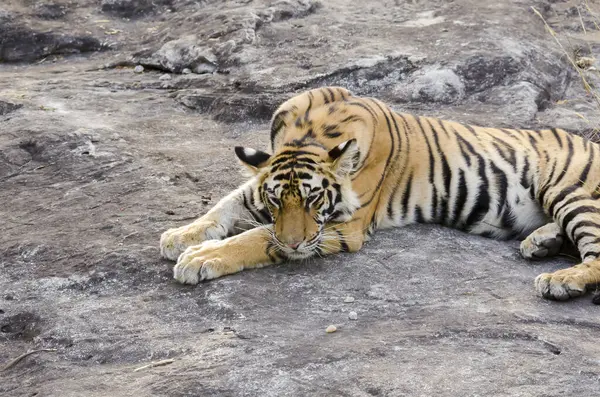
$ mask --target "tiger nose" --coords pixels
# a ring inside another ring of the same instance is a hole
[[[286,245],[290,248],[295,250],[296,249],[300,246],[301,242],[292,242],[294,243],[289,243]]]

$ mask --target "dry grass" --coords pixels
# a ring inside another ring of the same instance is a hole
[[[558,46],[570,63],[575,71],[577,72],[584,89],[590,98],[594,101],[599,113],[600,111],[600,92],[588,79],[588,73],[598,71],[592,66],[596,60],[591,56],[592,50],[588,41],[588,47],[590,56],[582,56],[579,49],[572,43],[571,39],[567,34],[560,36],[548,23],[544,17],[535,7],[531,7],[535,14],[541,18],[547,30],[555,40]],[[591,8],[587,0],[584,0],[580,7],[577,8],[579,19],[584,35],[592,34],[585,26],[584,20],[581,12],[582,10],[590,16],[594,25],[596,31],[600,32],[600,20],[597,13]],[[590,124],[590,129],[585,137],[597,142],[600,141],[600,124],[596,123],[594,124],[583,115],[576,112],[577,116]]]

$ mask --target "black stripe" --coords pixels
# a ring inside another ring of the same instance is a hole
[[[268,241],[267,244],[266,252],[269,258],[269,259],[272,263],[276,263],[282,260],[283,256],[280,254],[278,249],[276,249],[275,245],[272,241]]]
[[[428,121],[432,131],[434,139],[434,142],[437,148],[438,153],[440,157],[442,166],[442,177],[444,181],[444,186],[445,190],[444,195],[448,195],[450,190],[450,186],[452,175],[451,168],[450,170],[449,164],[440,144],[438,134],[434,130],[434,126]]]
[[[581,194],[573,197],[565,201],[561,204],[555,208],[555,217],[558,217],[561,211],[571,204],[578,201],[589,200],[589,196]]]
[[[472,126],[468,125],[462,125],[466,130],[470,132],[473,136],[475,138],[478,140],[480,140],[481,139],[479,135]]]
[[[597,258],[599,255],[600,257],[600,252],[596,251],[589,251],[584,255],[584,259],[590,256]]]
[[[510,164],[514,167],[514,165],[515,165],[510,156],[506,154],[504,149],[502,149],[500,145],[496,142],[492,142],[492,144],[496,150],[499,155],[501,156],[504,161]],[[514,156],[514,151],[513,154]]]
[[[304,118],[304,122],[308,122],[308,115],[310,111],[312,108],[314,96],[312,92],[308,91],[310,92],[307,93],[309,101],[307,108],[305,112]]]
[[[468,167],[472,166],[471,165],[471,159],[469,154],[465,151],[463,142],[459,139],[458,145],[464,160],[467,164]]]
[[[437,221],[438,219],[438,197],[437,190],[435,186],[433,186],[432,195],[431,210],[430,217],[433,221]]]
[[[413,175],[412,171],[409,175],[406,185],[406,188],[403,193],[402,200],[402,219],[406,219],[406,218],[408,211],[408,205],[410,197],[412,185]],[[388,214],[390,213],[389,211]]]
[[[520,133],[522,137],[522,131],[520,130],[513,130],[501,128],[497,129],[505,133],[518,140],[520,136],[519,135]]]
[[[331,102],[328,96],[327,97],[327,93],[323,90],[321,90],[321,93],[323,97],[324,103],[325,104],[329,104]]]
[[[335,95],[333,91],[328,87],[325,87],[325,91],[326,89],[327,91],[330,95],[330,100],[331,102],[335,101]]]
[[[600,198],[600,183],[594,190],[591,194],[592,199],[596,200]]]
[[[363,208],[370,204],[377,195],[385,177],[392,157],[396,151],[395,144],[394,135],[391,128],[391,124],[389,118],[382,107],[377,101],[371,100],[380,110],[382,112],[387,124],[391,142],[391,146],[390,151],[385,164],[383,172],[376,186],[370,199],[365,202],[361,204],[361,208]]]
[[[349,102],[346,104],[353,106],[358,106],[362,108],[363,108],[369,112],[374,122],[376,122],[377,118],[375,113],[371,108],[364,104],[359,102]]]
[[[445,127],[444,125],[444,121],[439,119],[436,119],[436,120],[439,125],[441,129],[445,134],[447,138],[450,138],[450,134],[449,133]]]
[[[357,115],[352,115],[348,116],[339,122],[341,123],[345,123],[357,121],[363,121],[362,117],[361,117]]]
[[[301,179],[312,180],[312,175],[308,173],[296,171],[296,175],[298,179]]]
[[[562,228],[566,231],[569,225],[573,220],[573,219],[579,215],[590,213],[599,213],[600,209],[594,206],[580,206],[573,209],[565,214],[562,219]],[[573,242],[575,239],[575,235],[572,229],[571,234]]]
[[[561,140],[557,130],[556,128],[552,128],[551,131],[554,136],[556,139],[561,149],[563,148],[563,144]]]
[[[528,176],[530,164],[526,156],[522,159],[524,160],[524,164],[522,172],[520,179],[520,182],[523,187],[529,187],[531,183]]]
[[[577,248],[579,246],[579,242],[584,238],[592,237],[596,237],[598,233],[582,232],[575,236],[574,243]],[[600,238],[595,238],[595,239],[587,243],[588,244],[596,244],[600,242]]]
[[[274,143],[276,136],[278,132],[285,124],[283,120],[284,117],[289,113],[291,113],[287,110],[283,110],[278,113],[279,114],[274,115],[272,124],[271,125],[270,137],[271,147],[273,151],[274,149]]]
[[[410,144],[406,134],[406,129],[407,127],[406,122],[402,116],[395,113],[394,112],[391,116],[398,141],[398,149],[395,157],[394,158],[394,164],[397,164],[397,161],[400,155],[400,152],[402,140],[400,136],[400,130],[396,120],[396,116],[398,116],[404,125],[405,129],[405,135],[407,147],[407,152],[409,152]],[[388,199],[387,213],[389,219],[393,220],[393,205],[395,201],[395,198],[400,186],[400,183],[397,183],[393,190]]]
[[[420,117],[415,117],[416,120],[423,133],[423,136],[425,140],[427,147],[429,158],[429,183],[433,185],[434,184],[435,168],[435,161],[432,149],[428,139],[427,134],[424,128]]]
[[[570,136],[566,136],[567,141],[568,145],[568,154],[565,160],[564,168],[561,173],[553,184],[558,185],[559,183],[568,172],[568,169],[571,163],[571,161],[573,157],[573,146],[572,139]]]
[[[499,194],[497,213],[497,216],[501,214],[502,210],[505,206],[508,187],[508,183],[506,174],[492,162],[490,162],[492,172],[496,178],[497,185],[497,194]]]
[[[330,139],[336,138],[342,135],[342,133],[338,131],[334,131],[336,132],[325,132],[324,135],[328,138],[332,138]]]
[[[287,150],[277,154],[276,158],[279,158],[283,156],[290,156],[295,157],[299,155],[319,156],[320,155],[311,152],[300,150]]]
[[[415,219],[417,223],[424,223],[424,220],[421,208],[417,205],[415,208],[414,213],[415,211]]]
[[[269,211],[264,206],[259,212],[259,213],[261,217],[261,222],[264,223],[271,223],[272,220]]]
[[[596,229],[600,229],[600,224],[597,223],[592,221],[586,220],[582,220],[584,221],[580,221],[574,225],[570,233],[574,236],[578,235],[578,232],[580,228],[587,227],[592,227]],[[563,224],[563,231],[564,229],[566,234],[566,228]],[[575,237],[570,240],[575,241]]]
[[[273,173],[283,171],[294,169],[306,169],[312,171],[316,171],[316,167],[315,167],[311,165],[307,162],[290,160],[291,161],[278,165],[277,165],[271,168],[271,172]]]
[[[447,209],[448,205],[447,200],[450,193],[450,188],[452,176],[452,172],[450,168],[446,157],[442,149],[439,141],[439,137],[435,130],[431,120],[427,120],[431,128],[433,135],[435,144],[439,155],[441,160],[442,168],[442,176],[444,183],[444,191],[441,196],[441,216],[442,224],[446,222],[448,214],[448,210]],[[437,201],[434,206],[437,221]],[[436,196],[436,192],[434,188],[434,196]],[[441,121],[437,123],[441,126]],[[445,130],[442,125],[442,129]]]
[[[264,223],[264,219],[262,219],[260,214],[254,204],[250,205],[247,198],[246,193],[245,191],[242,192],[243,200],[243,204],[244,206],[250,213],[255,220]],[[269,217],[266,219],[270,219],[270,215]]]
[[[587,178],[592,165],[594,161],[594,157],[595,153],[594,150],[594,146],[591,146],[590,154],[589,159],[586,165],[579,178],[579,182],[582,186],[587,182]]]
[[[528,133],[527,136],[532,148],[536,151],[536,153],[540,158],[541,154],[538,148],[538,143],[534,135],[530,133]]]
[[[560,209],[560,208],[555,212],[555,207],[570,194],[576,191],[579,187],[575,185],[573,185],[564,189],[560,192],[557,194],[548,207],[550,215],[555,216],[556,214]],[[562,208],[564,205],[560,207]]]
[[[346,242],[342,233],[338,230],[336,230],[336,231],[338,235],[340,246],[340,251],[343,252],[349,252],[349,247]]]
[[[486,164],[485,160],[481,155],[477,155],[479,176],[481,181],[479,186],[477,186],[477,197],[476,202],[469,215],[466,221],[466,226],[471,226],[482,219],[489,210],[490,200],[488,179],[486,173]]]
[[[514,214],[511,210],[511,206],[506,206],[503,213],[502,212],[501,222],[501,226],[502,228],[512,230],[514,226],[516,218]],[[519,234],[515,232],[514,234],[510,234],[512,235],[508,238],[513,238],[517,236]]]
[[[455,201],[453,211],[450,219],[448,225],[458,226],[457,221],[460,221],[461,215],[465,205],[467,197],[468,192],[466,184],[465,173],[463,169],[459,169],[459,178],[457,187],[457,191],[458,195]]]
[[[542,189],[540,190],[539,195],[539,202],[543,204],[545,199],[545,195],[550,187],[552,187],[551,181],[552,181],[556,168],[557,161],[554,161],[550,174],[548,181]]]

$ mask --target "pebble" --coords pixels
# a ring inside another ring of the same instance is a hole
[[[356,312],[352,311],[348,313],[348,318],[351,320],[357,320],[358,317]]]
[[[348,296],[344,299],[344,303],[351,303],[355,301],[355,298],[350,296]]]
[[[136,65],[134,69],[134,73],[142,73],[144,71],[144,67],[141,65]]]
[[[170,74],[164,74],[159,77],[159,80],[171,80],[171,78],[172,78]]]
[[[182,71],[183,74],[190,74],[192,73],[191,69],[187,68],[184,68]]]
[[[330,325],[325,329],[326,333],[333,333],[337,331],[337,327],[334,325]]]

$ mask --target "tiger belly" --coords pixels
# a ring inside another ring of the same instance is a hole
[[[472,233],[486,236],[498,239],[521,238],[525,237],[538,228],[550,222],[550,218],[546,215],[542,207],[537,200],[531,197],[529,189],[519,184],[507,189],[506,201],[502,207],[502,212],[498,213],[497,206],[491,208],[482,220],[472,225],[466,225],[465,229]]]
[[[400,227],[416,223],[434,223],[497,239],[523,238],[536,229],[551,221],[538,201],[532,197],[530,189],[519,183],[518,178],[509,178],[509,182],[503,192],[497,187],[483,190],[481,185],[471,184],[471,189],[466,188],[469,177],[468,172],[464,181],[462,178],[453,178],[450,184],[450,194],[443,196],[433,194],[441,190],[436,184],[432,185],[422,180],[418,181],[412,180],[410,189],[404,186],[404,193],[390,196],[391,201],[379,206],[377,228]]]

